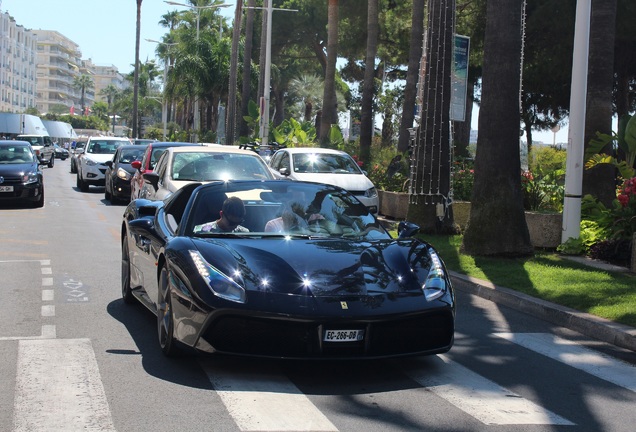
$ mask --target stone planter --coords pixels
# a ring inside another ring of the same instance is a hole
[[[386,217],[399,220],[405,220],[407,216],[409,201],[409,193],[384,191],[378,191],[379,199],[379,214]]]
[[[462,232],[466,230],[469,221],[471,204],[470,201],[455,201],[452,203],[453,215],[453,220],[459,227]]]
[[[547,248],[555,248],[561,244],[562,228],[562,213],[543,213],[527,211],[525,213],[527,226],[529,231],[531,243],[534,247]]]
[[[526,211],[525,215],[530,237],[531,244],[535,247],[540,248],[555,248],[561,244],[562,224],[562,214],[558,213],[545,213]],[[470,216],[470,209],[471,203],[466,201],[456,201],[452,203],[454,221],[459,227],[462,232],[466,230]]]

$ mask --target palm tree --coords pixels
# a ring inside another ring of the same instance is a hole
[[[617,8],[617,0],[591,0],[591,14],[588,63],[587,97],[586,106],[585,133],[584,143],[586,148],[592,139],[596,138],[596,132],[611,134],[612,126],[612,95],[614,80],[614,57],[615,35]],[[583,171],[583,180],[582,187],[584,195],[591,194],[604,204],[609,207],[616,196],[615,183],[615,168],[609,164],[601,164],[593,168]],[[611,143],[601,153],[611,154]]]
[[[86,90],[94,88],[94,81],[90,76],[85,74],[81,74],[74,77],[73,83],[73,87],[81,91],[80,104],[82,109],[82,113],[86,113],[85,100],[85,96]]]
[[[247,136],[249,133],[249,128],[244,118],[249,115],[249,107],[251,84],[251,77],[252,45],[254,21],[255,11],[254,13],[255,0],[248,0],[248,6],[246,14],[245,39],[244,44],[242,79],[241,104],[241,111],[239,136]]]
[[[233,28],[231,58],[230,65],[228,98],[226,114],[226,140],[228,144],[234,144],[235,139],[237,88],[238,64],[238,53],[239,41],[241,30],[241,15],[243,4],[243,0],[237,0]]]
[[[484,50],[482,85],[482,100],[479,119],[479,133],[475,163],[475,176],[471,202],[470,222],[463,238],[462,250],[472,255],[491,256],[520,256],[531,255],[533,251],[525,218],[521,185],[521,167],[519,151],[521,44],[521,17],[523,0],[489,0],[487,4],[487,17]]]
[[[289,84],[289,96],[292,101],[299,101],[302,103],[303,107],[302,115],[305,122],[311,121],[313,109],[320,110],[320,104],[324,85],[322,80],[318,75],[312,74],[304,74],[291,80]]]
[[[101,90],[100,94],[107,97],[107,101],[108,107],[108,111],[112,116],[112,131],[114,134],[115,128],[115,113],[113,109],[115,99],[119,93],[119,90],[112,84],[110,84]]]
[[[328,30],[327,53],[327,62],[325,74],[323,99],[322,108],[322,113],[320,121],[319,136],[320,142],[325,146],[329,145],[329,138],[331,125],[337,123],[337,113],[335,83],[335,78],[337,55],[339,8],[339,4],[338,0],[328,0]]]
[[[378,21],[379,9],[379,0],[368,0],[367,31],[367,42],[364,77],[362,93],[361,110],[360,151],[360,159],[365,165],[370,161],[371,146],[374,129],[373,122],[373,102],[375,86],[375,63],[378,46],[379,20]]]
[[[133,91],[133,105],[132,128],[132,138],[139,138],[138,133],[138,104],[139,82],[139,60],[140,38],[141,16],[141,12],[142,0],[136,0],[137,5],[136,22],[136,30],[135,53],[134,78]]]
[[[417,92],[417,84],[419,76],[420,66],[420,61],[422,57],[422,43],[424,28],[424,22],[425,0],[413,0],[413,6],[410,39],[409,58],[407,70],[404,100],[398,142],[398,151],[403,153],[408,150],[410,142],[410,137],[409,128],[412,128],[415,115],[415,107]]]

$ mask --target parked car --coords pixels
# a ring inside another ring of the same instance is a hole
[[[105,186],[105,175],[107,167],[106,162],[111,161],[117,148],[122,145],[130,145],[129,139],[114,137],[90,137],[88,141],[84,152],[78,160],[77,173],[77,188],[84,192],[88,191],[90,185],[101,186]]]
[[[58,144],[54,142],[54,154],[55,158],[62,160],[66,160],[69,156],[69,151]]]
[[[152,172],[162,153],[169,147],[186,146],[192,146],[192,143],[178,142],[153,142],[146,147],[142,159],[137,161],[133,161],[132,166],[135,170],[131,182],[131,199],[141,198],[141,193],[144,188],[145,180],[144,182],[143,174]]]
[[[373,183],[350,155],[345,152],[333,149],[317,148],[285,148],[277,151],[271,158],[269,164],[277,178],[325,183],[341,187],[349,191],[354,195],[375,214],[378,212],[379,200],[377,191]]]
[[[191,182],[207,182],[215,180],[270,180],[275,179],[269,168],[260,156],[251,151],[238,149],[230,146],[198,146],[194,147],[170,147],[161,156],[153,172],[144,174],[144,188],[141,193],[141,197],[151,200],[162,200],[183,186]]]
[[[105,174],[105,199],[114,203],[119,201],[128,202],[131,196],[131,180],[135,170],[131,164],[133,161],[140,160],[143,155],[145,148],[148,144],[140,144],[136,145],[123,145],[117,148],[112,160],[106,162],[107,168]]]
[[[0,201],[26,201],[30,203],[35,207],[44,207],[44,184],[42,172],[40,165],[47,162],[39,160],[33,151],[31,144],[25,141],[11,140],[4,140],[0,142]]]
[[[77,173],[78,160],[81,155],[84,151],[86,143],[86,141],[77,141],[71,150],[72,154],[70,164],[70,173]]]
[[[29,142],[31,145],[37,158],[42,162],[46,162],[46,164],[49,168],[53,168],[55,160],[54,144],[49,135],[33,135],[23,134],[17,136],[15,139]]]
[[[277,180],[271,181],[219,181],[206,184],[190,183],[163,201],[134,200],[124,211],[122,229],[122,296],[126,303],[139,301],[157,316],[158,341],[164,355],[175,355],[183,348],[204,352],[266,357],[303,359],[380,358],[443,353],[450,349],[454,340],[455,300],[450,278],[442,259],[431,245],[413,236],[419,230],[415,224],[400,222],[398,238],[392,238],[369,210],[347,191],[331,185]],[[265,225],[291,197],[303,197],[302,210],[319,218],[307,218],[305,228],[283,232],[266,232]],[[247,231],[220,232],[197,230],[202,224],[223,216],[220,212],[227,197],[240,197],[244,207],[242,216],[230,225],[241,224]]]
[[[158,142],[156,139],[132,139],[131,142],[132,144],[137,145],[149,145],[147,144]]]

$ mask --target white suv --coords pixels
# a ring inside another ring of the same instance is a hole
[[[126,138],[112,137],[90,137],[87,143],[82,157],[78,159],[77,172],[77,187],[83,192],[87,192],[90,185],[101,186],[105,186],[105,173],[107,168],[106,163],[112,159],[117,148],[122,145],[129,145],[130,141]]]

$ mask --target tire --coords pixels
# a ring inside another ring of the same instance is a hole
[[[122,248],[121,271],[121,282],[122,298],[125,304],[132,304],[135,299],[132,293],[130,277],[130,258],[128,242],[126,234],[126,238],[122,241]]]
[[[47,168],[53,168],[54,166],[55,160],[55,156],[53,155],[55,154],[51,155],[49,162],[47,166],[49,167]]]
[[[42,188],[39,199],[35,202],[33,203],[33,207],[37,208],[41,208],[44,207],[44,189],[42,186]]]
[[[71,173],[77,173],[77,171],[75,163],[73,159],[71,159],[70,170]]]
[[[164,356],[171,357],[177,356],[180,352],[177,345],[177,342],[174,336],[174,317],[169,290],[168,283],[167,271],[164,265],[160,271],[159,284],[159,295],[157,307],[157,322],[159,343]]]
[[[106,182],[105,189],[105,194],[104,192],[105,198],[106,200],[111,202],[111,204],[114,202],[111,192],[109,192],[108,187],[108,182]]]
[[[78,171],[77,178],[77,187],[83,192],[88,192],[89,190],[89,185],[84,182],[81,178],[80,174]]]

